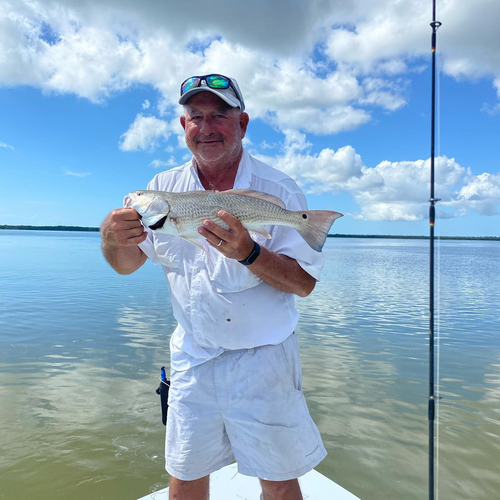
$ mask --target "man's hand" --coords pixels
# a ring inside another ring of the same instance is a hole
[[[103,243],[108,246],[127,246],[136,245],[142,242],[146,239],[147,235],[140,221],[139,215],[133,208],[120,208],[112,211],[105,219],[101,227],[101,235]]]
[[[112,211],[106,218],[101,226],[102,251],[105,258],[114,270],[120,274],[129,274],[133,272],[143,265],[147,259],[146,255],[142,251],[137,245],[142,242],[147,238],[147,233],[144,229],[140,221],[139,215],[133,208],[120,208]]]
[[[262,245],[260,256],[247,268],[267,283],[280,291],[291,293],[304,297],[311,293],[317,281],[310,275],[293,258],[271,251]],[[205,220],[198,230],[201,235],[206,238],[210,245],[217,249],[226,257],[240,261],[245,260],[250,254],[254,246],[254,242],[239,220],[232,215],[221,210],[217,215],[228,224],[230,229],[226,230],[210,220]]]
[[[251,252],[254,246],[254,242],[247,231],[236,217],[222,210],[218,212],[218,216],[229,225],[230,229],[228,231],[210,220],[203,221],[204,226],[198,229],[199,233],[206,238],[207,242],[227,257],[233,259],[240,261],[246,259]]]

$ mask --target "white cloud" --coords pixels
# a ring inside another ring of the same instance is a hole
[[[328,101],[333,96],[339,97],[345,84],[348,92],[341,101],[347,103],[357,74],[396,75],[411,71],[418,59],[429,54],[430,26],[430,6],[420,0],[366,2],[362,0],[325,0],[321,2],[294,2],[292,9],[287,0],[259,0],[249,3],[214,0],[208,10],[204,0],[193,0],[181,9],[168,2],[135,2],[131,0],[89,0],[85,2],[74,0],[21,0],[3,3],[0,9],[0,61],[0,81],[6,85],[21,84],[37,85],[46,90],[75,93],[93,100],[98,100],[136,83],[150,83],[165,93],[178,90],[178,83],[184,76],[221,60],[219,56],[225,46],[234,48],[247,64],[245,70],[239,61],[226,60],[224,67],[238,69],[238,74],[246,80],[265,81],[275,73],[285,78],[274,81],[286,89],[289,83],[295,88],[296,100],[306,105],[318,88],[327,87],[330,76],[313,78],[303,72],[308,68],[316,71],[309,57],[315,45],[323,46],[336,67],[340,85],[320,96]],[[438,17],[443,23],[438,39],[438,49],[443,58],[444,71],[456,78],[500,77],[500,33],[496,21],[500,16],[500,3],[495,0],[477,0],[473,2],[449,0],[438,5]],[[480,29],[471,29],[471,18]],[[305,85],[297,93],[297,83]],[[256,62],[265,62],[261,69]],[[381,102],[373,97],[369,102]]]
[[[246,134],[242,141],[243,146],[248,149],[249,148],[253,145],[253,144],[249,136],[247,135]]]
[[[351,24],[337,26],[332,29],[327,38],[326,53],[331,59],[352,68],[357,72],[378,74],[383,73],[395,74],[407,70],[407,63],[402,59],[418,55],[423,55],[428,47],[431,31],[423,31],[422,26],[428,26],[430,13],[427,6],[417,0],[411,0],[403,3],[386,0],[382,0],[368,5],[364,2],[357,1],[352,13],[353,20]]]
[[[287,128],[323,135],[356,129],[371,120],[371,110],[375,106],[394,113],[407,102],[405,73],[422,70],[422,57],[428,57],[430,32],[421,28],[429,24],[430,9],[419,0],[369,2],[357,0],[347,3],[340,0],[295,3],[293,8],[284,0],[256,0],[251,4],[215,0],[209,10],[203,0],[193,0],[181,9],[173,7],[167,2],[137,3],[131,0],[79,0],[21,0],[16,3],[6,1],[0,9],[0,85],[36,85],[45,91],[72,93],[96,102],[134,85],[151,85],[162,94],[159,106],[160,116],[179,113],[177,102],[180,81],[189,74],[217,69],[244,82],[244,94],[253,118],[260,118],[280,130]],[[457,78],[491,77],[500,95],[500,33],[495,19],[500,16],[500,3],[493,0],[478,0],[474,3],[449,0],[440,6],[438,16],[446,28],[439,32],[439,45],[444,71]],[[313,61],[311,54],[315,44],[318,51],[324,50],[330,61]],[[470,29],[470,19],[474,19],[480,30]],[[142,109],[149,109],[150,101],[144,101]]]
[[[276,148],[277,144],[275,142],[274,144],[270,144],[266,141],[265,140],[261,142],[260,147],[261,150],[265,150],[272,149]]]
[[[14,147],[10,145],[3,142],[0,142],[0,147],[9,148],[13,150],[14,150]]]
[[[384,161],[373,167],[367,167],[351,145],[345,146],[335,151],[327,147],[316,154],[310,154],[311,144],[307,142],[305,135],[292,131],[287,131],[282,154],[274,157],[255,154],[262,160],[289,174],[307,193],[314,194],[349,192],[360,207],[360,212],[352,215],[356,218],[375,221],[388,220],[411,221],[423,220],[428,217],[430,189],[430,160],[401,161],[397,162]],[[473,209],[484,215],[493,215],[497,213],[500,202],[500,175],[484,174],[476,177],[472,176],[471,171],[461,166],[452,158],[442,156],[435,159],[435,195],[443,201],[438,204],[441,218],[461,216]]]
[[[327,36],[326,52],[333,61],[350,67],[357,72],[375,74],[379,73],[392,74],[405,72],[420,57],[430,55],[430,40],[432,31],[429,25],[431,13],[429,4],[416,0],[401,2],[388,0],[368,3],[360,1],[353,2],[350,24],[336,25]],[[457,79],[475,79],[486,76],[495,79],[500,78],[500,56],[498,49],[500,42],[500,32],[497,21],[500,16],[500,3],[495,0],[477,0],[473,2],[464,2],[460,0],[449,0],[438,3],[437,18],[444,25],[438,31],[437,43],[438,55],[443,63],[443,71]]]
[[[154,150],[158,143],[159,139],[167,140],[171,132],[169,125],[166,121],[158,119],[154,117],[149,117],[138,114],[135,120],[130,126],[128,130],[121,136],[123,139],[119,146],[121,150],[126,151],[149,150]]]
[[[360,157],[351,146],[346,146],[335,151],[329,148],[323,149],[318,155],[302,154],[298,154],[290,150],[284,155],[281,168],[286,168],[295,178],[297,175],[308,192],[313,193],[320,193],[329,192],[334,193],[345,188],[349,179],[362,175],[362,168],[363,164]],[[289,167],[284,166],[288,163]]]
[[[365,90],[365,96],[359,100],[360,104],[368,104],[380,106],[390,111],[394,111],[400,108],[406,104],[406,102],[402,95],[407,85],[401,78],[392,81],[378,77],[368,77],[363,80],[363,86]]]
[[[83,27],[77,31],[66,33],[58,44],[47,46],[39,55],[40,65],[44,68],[45,76],[43,83],[43,89],[61,92],[73,92],[80,96],[96,101],[114,91],[124,90],[131,85],[132,80],[126,76],[137,55],[137,49],[132,42],[124,41],[119,41],[114,33],[92,27]]]
[[[497,92],[497,96],[500,100],[500,76],[499,76],[493,81],[495,89],[496,87]]]
[[[428,201],[430,194],[430,160],[418,160],[394,162],[384,161],[372,168],[362,167],[362,176],[350,178],[346,184],[346,189],[353,194],[355,201],[360,205],[361,211],[358,217],[367,220],[422,220],[427,217],[429,205]],[[461,166],[453,159],[443,156],[436,159],[435,164],[435,195],[443,200],[451,200],[457,186],[463,183],[466,177],[470,172]]]
[[[173,134],[179,149],[185,148],[184,137],[177,121],[182,109],[177,104],[180,80],[192,74],[219,71],[239,79],[252,119],[262,119],[286,136],[280,156],[262,158],[294,176],[309,193],[349,191],[360,206],[358,217],[369,219],[417,220],[428,216],[428,161],[384,162],[369,168],[351,146],[311,153],[312,145],[305,133],[323,136],[356,129],[371,121],[374,107],[393,114],[406,105],[409,93],[408,77],[428,65],[430,50],[430,6],[418,0],[380,0],[376,2],[333,0],[299,2],[258,0],[249,3],[214,0],[208,10],[205,0],[193,0],[179,8],[168,2],[136,2],[132,0],[23,0],[2,2],[0,8],[0,86],[31,85],[46,92],[71,93],[97,103],[116,93],[137,85],[148,85],[159,91],[158,118],[139,114],[118,143],[122,151],[153,150]],[[489,78],[500,100],[500,33],[497,20],[500,16],[499,0],[447,0],[439,3],[438,18],[444,25],[438,32],[438,56],[443,72],[457,79]],[[498,176],[487,173],[476,177],[453,159],[442,157],[437,160],[437,192],[448,217],[473,209],[486,215],[498,211]],[[173,156],[168,160],[155,160],[150,164],[155,168],[172,166]],[[499,103],[485,104],[482,111],[497,115]],[[148,111],[152,104],[145,99],[141,108]],[[0,147],[14,148],[2,142]]]
[[[444,204],[456,209],[460,209],[466,213],[472,209],[483,215],[495,215],[499,213],[500,199],[500,174],[494,174],[485,173],[472,177],[466,185],[462,187],[451,202]]]
[[[500,114],[500,103],[496,104],[497,105],[492,105],[488,103],[484,103],[481,109],[481,111],[486,113],[492,116],[499,114]]]
[[[337,133],[343,131],[353,130],[366,123],[371,119],[369,113],[364,110],[354,108],[351,106],[336,106],[329,109],[300,108],[293,110],[276,111],[275,116],[269,119],[270,123],[275,124],[278,128],[291,127],[295,129],[320,135],[328,135]]]
[[[67,175],[82,178],[86,177],[91,175],[92,174],[88,172],[84,173],[74,172],[69,170],[65,170],[64,172],[66,176]]]
[[[179,162],[174,158],[176,157],[171,156],[168,161],[165,161],[157,159],[153,160],[149,165],[156,169],[163,168],[168,168],[175,167],[179,165]]]
[[[286,17],[281,14],[279,26],[261,13],[262,9],[272,12],[280,8],[260,0],[256,4],[262,4],[257,25],[249,26],[248,19],[255,15],[256,6],[231,6],[232,15],[205,15],[192,18],[188,13],[201,2],[193,1],[188,8],[171,10],[164,4],[150,8],[142,3],[140,7],[126,1],[88,2],[84,4],[68,1],[64,2],[22,2],[18,5],[7,4],[0,13],[0,26],[7,33],[0,51],[3,62],[0,68],[0,81],[7,85],[26,84],[38,86],[46,91],[70,92],[98,103],[108,96],[136,84],[151,84],[163,95],[159,108],[161,113],[177,112],[178,86],[183,77],[196,72],[212,71],[216,68],[245,82],[244,91],[253,118],[260,118],[278,128],[293,126],[300,130],[321,134],[328,134],[356,128],[370,120],[370,113],[361,107],[377,105],[391,111],[405,104],[399,90],[388,85],[375,93],[366,92],[356,77],[348,70],[329,70],[325,76],[318,76],[324,69],[321,63],[312,63],[308,53],[323,35],[322,28],[326,18],[342,14],[343,8],[339,2],[331,1],[324,12],[306,4],[287,9]],[[247,21],[236,28],[233,20],[235,10]],[[185,26],[184,15],[192,28],[179,36],[179,26]],[[274,29],[265,31],[266,22],[261,19],[269,19]],[[47,25],[52,29],[51,37],[46,37]],[[197,22],[204,25],[201,31],[196,30]],[[168,15],[158,17],[158,9]],[[322,116],[324,125],[320,126],[318,116]]]
[[[70,9],[61,2],[56,2],[46,5],[42,2],[23,2],[15,7],[9,3],[0,8],[0,29],[2,36],[0,43],[0,83],[7,85],[27,84],[40,87],[44,91],[72,93],[98,103],[114,92],[121,91],[137,83],[151,84],[164,92],[172,92],[178,86],[179,72],[196,57],[189,54],[184,45],[172,38],[168,33],[139,35],[136,30],[130,30],[122,13],[118,13],[115,21],[108,18],[109,10],[103,4],[102,15],[95,19],[92,7],[87,12],[82,5],[77,9]],[[43,31],[47,25],[57,32],[53,41],[47,41]],[[137,27],[141,26],[141,15],[137,13]]]

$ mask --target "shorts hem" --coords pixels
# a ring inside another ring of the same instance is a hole
[[[326,449],[322,446],[313,459],[307,464],[293,471],[281,473],[271,473],[245,467],[238,463],[238,472],[244,475],[253,477],[257,477],[260,479],[272,481],[284,481],[298,478],[309,472],[321,462],[327,455]]]
[[[165,469],[169,474],[171,476],[177,479],[185,481],[191,481],[199,479],[219,470],[224,467],[234,462],[235,460],[234,455],[221,461],[216,464],[197,473],[185,473],[172,467],[168,466],[168,464],[165,465]]]

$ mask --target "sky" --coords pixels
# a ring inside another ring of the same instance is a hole
[[[347,234],[429,235],[428,219],[430,188],[431,0],[254,0],[250,2],[231,0],[193,0],[189,2],[116,0],[0,0],[0,224],[99,226],[109,211],[121,206],[125,193],[144,188],[154,175],[190,160],[179,119],[183,109],[178,103],[180,83],[189,76],[219,73],[237,78],[251,119],[244,144],[249,153],[292,176],[305,192],[310,209],[330,209],[344,213],[329,232]],[[437,204],[436,236],[500,236],[500,146],[500,2],[496,0],[437,0],[437,18],[442,24],[437,33],[438,81],[435,196],[442,200]]]

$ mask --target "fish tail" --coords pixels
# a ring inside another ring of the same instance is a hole
[[[335,220],[343,216],[341,213],[332,211],[317,210],[300,212],[302,218],[306,224],[301,224],[301,227],[296,229],[299,233],[309,245],[316,251],[321,252],[330,228]]]

